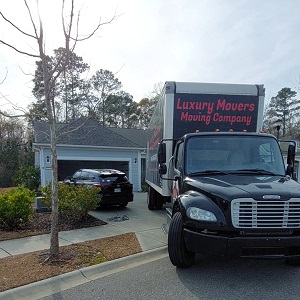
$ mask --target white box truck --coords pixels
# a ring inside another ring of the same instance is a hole
[[[298,264],[300,257],[300,185],[291,178],[294,166],[295,146],[290,144],[287,150],[287,166],[285,166],[277,139],[273,135],[260,133],[263,115],[264,97],[264,85],[215,84],[210,83],[166,82],[161,96],[148,128],[149,138],[147,148],[146,180],[149,186],[148,197],[148,209],[161,209],[166,202],[172,203],[166,208],[167,213],[168,251],[171,262],[177,267],[188,267],[192,265],[196,253],[236,257],[282,256],[288,264]]]

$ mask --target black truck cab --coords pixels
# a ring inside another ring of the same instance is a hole
[[[168,162],[164,161],[165,144],[173,141],[162,141],[159,147],[158,155],[159,169],[162,180],[169,180],[172,187],[171,208],[167,208],[167,212],[169,228],[168,233],[168,249],[171,262],[177,267],[188,267],[192,265],[196,253],[220,255],[230,257],[242,257],[283,256],[288,264],[298,264],[300,257],[300,184],[292,179],[294,148],[290,145],[288,163],[284,164],[278,141],[273,135],[256,133],[218,132],[216,133],[192,133],[186,135],[173,144],[173,158]]]

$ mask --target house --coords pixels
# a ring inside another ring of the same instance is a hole
[[[111,168],[120,170],[125,172],[133,186],[134,191],[141,191],[145,172],[146,146],[146,131],[141,129],[113,128],[103,127],[97,121],[82,118],[69,123],[61,123],[57,124],[57,142],[58,180],[63,181],[67,176],[71,176],[75,171],[81,168]],[[41,181],[41,185],[44,186],[51,181],[52,172],[51,161],[50,134],[49,125],[47,122],[34,121],[34,140],[33,147],[35,154],[35,166],[40,169]]]

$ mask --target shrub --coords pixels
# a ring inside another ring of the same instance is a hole
[[[5,193],[0,195],[0,228],[7,230],[11,230],[16,229],[21,225],[25,223],[32,218],[33,212],[32,205],[34,201],[34,193],[28,189],[22,186],[20,186],[11,189]]]
[[[143,192],[148,192],[148,188],[149,188],[148,184],[145,182],[143,182],[141,186]]]
[[[40,184],[40,170],[36,168],[33,166],[21,166],[19,170],[16,173],[15,178],[14,176],[14,181],[16,185],[22,185],[31,190],[37,190]]]
[[[59,215],[60,219],[69,220],[69,221],[81,219],[87,217],[90,210],[96,209],[100,200],[99,195],[99,189],[94,188],[90,188],[84,185],[82,186],[78,186],[63,184],[58,184],[58,207]],[[45,192],[46,202],[51,203],[51,184],[42,190]]]
[[[0,188],[0,194],[3,194],[7,192],[13,188],[14,187],[8,187],[6,188]]]

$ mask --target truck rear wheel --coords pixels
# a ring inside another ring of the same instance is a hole
[[[168,238],[168,250],[170,259],[172,264],[178,267],[183,268],[191,267],[194,262],[195,257],[195,253],[187,250],[184,239],[183,234],[183,223],[182,216],[180,212],[176,212],[171,221],[169,229]]]
[[[156,208],[155,202],[156,197],[155,192],[156,192],[153,188],[149,186],[148,193],[147,201],[148,205],[148,209],[151,210],[155,210]]]
[[[156,190],[151,187],[149,187],[148,194],[148,200],[147,198],[148,208],[150,210],[161,210],[163,207],[164,201],[164,197],[159,194]]]
[[[163,196],[162,196],[159,194],[157,194],[155,198],[156,199],[155,204],[157,210],[162,210],[164,202],[163,200],[164,200]]]
[[[286,264],[290,266],[300,266],[300,258],[286,258],[285,261]]]

